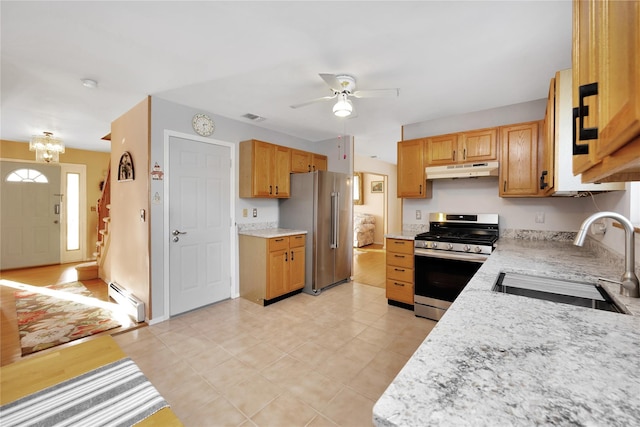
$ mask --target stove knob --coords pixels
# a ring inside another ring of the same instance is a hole
[[[463,249],[465,253],[466,252],[469,252],[471,248],[470,247],[469,245],[464,245]]]
[[[434,242],[431,244],[432,248],[437,248],[437,242]]]
[[[481,248],[478,246],[477,246],[474,248],[474,252],[479,253],[481,252]]]
[[[449,250],[453,249],[453,245],[450,243],[448,244],[447,245],[447,249]]]

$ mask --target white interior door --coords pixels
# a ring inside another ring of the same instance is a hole
[[[60,214],[61,210],[60,169],[59,165],[0,161],[1,190],[0,215],[1,233],[0,237],[1,245],[0,269],[18,268],[60,263]]]
[[[169,190],[168,200],[169,206],[169,294],[169,312],[171,316],[231,297],[231,240],[230,236],[231,218],[230,213],[231,147],[171,136],[169,140],[169,172],[167,177]]]

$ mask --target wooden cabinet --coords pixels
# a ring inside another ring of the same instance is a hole
[[[267,305],[286,295],[294,293],[302,289],[305,284],[305,247],[306,237],[303,233],[297,235],[269,238],[244,235],[239,235],[240,273],[240,296],[263,305]]]
[[[328,160],[327,156],[314,153],[312,153],[312,170],[315,171],[326,171],[328,166]]]
[[[461,133],[459,134],[458,155],[458,163],[482,162],[497,159],[497,128],[484,129]]]
[[[397,167],[397,180],[398,178],[397,196],[403,198],[432,198],[432,183],[426,181],[425,168],[425,150],[426,138],[421,139],[409,140],[398,142]]]
[[[545,115],[542,125],[543,151],[541,162],[541,174],[539,184],[539,191],[545,195],[552,194],[555,188],[554,178],[555,174],[554,168],[555,162],[555,157],[556,103],[556,78],[551,78],[549,89]]]
[[[291,157],[289,148],[257,140],[250,140],[240,142],[240,168],[239,191],[239,197],[285,198],[290,196],[290,180],[289,175],[291,168]]]
[[[311,161],[312,153],[304,151],[295,149],[291,149],[291,173],[303,173],[310,172],[312,167],[312,159]]]
[[[304,173],[319,170],[327,170],[328,159],[327,156],[318,154],[295,149],[291,149],[291,173]]]
[[[577,118],[576,142],[580,148],[588,143],[588,153],[574,156],[574,173],[581,173],[584,182],[640,180],[640,54],[640,36],[640,3],[635,1],[574,0],[573,43],[573,102]]]
[[[538,165],[539,131],[541,123],[537,121],[501,127],[500,130],[501,160],[499,186],[499,197],[534,197],[539,196]]]
[[[426,147],[426,166],[434,166],[478,162],[493,160],[497,159],[497,128],[482,129],[452,134],[442,135],[427,138]]]
[[[386,298],[389,300],[406,304],[414,305],[414,257],[413,253],[414,249],[413,240],[386,238]]]

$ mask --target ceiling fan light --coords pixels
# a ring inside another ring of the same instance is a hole
[[[351,114],[353,109],[352,102],[348,100],[346,94],[340,94],[340,98],[333,108],[333,113],[338,117],[346,117]]]

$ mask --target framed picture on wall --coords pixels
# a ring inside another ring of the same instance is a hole
[[[383,181],[372,181],[371,184],[371,193],[383,193],[383,189],[384,189],[383,185]]]
[[[134,167],[132,158],[129,152],[125,151],[122,155],[119,162],[118,171],[118,181],[130,181],[134,180]]]

